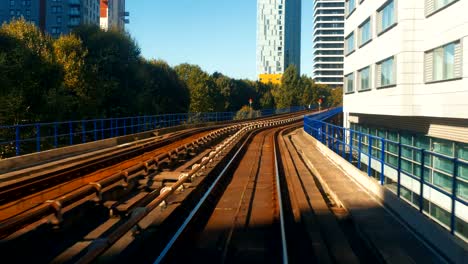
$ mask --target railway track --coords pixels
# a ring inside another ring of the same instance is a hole
[[[184,224],[180,227],[153,263],[181,263],[195,259],[208,260],[213,263],[303,263],[307,261],[321,263],[382,263],[359,236],[346,210],[326,193],[302,160],[298,150],[286,135],[298,127],[297,123],[292,125],[264,130],[252,136],[251,142],[247,144],[242,158],[227,175],[225,179],[219,178],[219,185],[213,187],[206,201],[201,200]]]
[[[25,223],[21,215],[9,219],[11,230],[16,230],[0,242],[0,253],[6,256],[15,256],[19,262],[51,263],[129,263],[179,263],[183,261],[208,261],[212,263],[264,263],[303,263],[305,259],[321,263],[375,263],[379,261],[359,237],[345,209],[328,195],[302,160],[298,150],[287,134],[301,125],[302,116],[296,115],[253,122],[235,127],[231,126],[180,140],[161,148],[158,152],[139,160],[139,164],[128,167],[121,167],[118,173],[111,174],[108,169],[97,172],[107,175],[101,179],[85,180],[85,185],[45,203],[50,211],[32,214]],[[0,223],[0,230],[7,228],[6,221]],[[21,255],[25,248],[29,251],[27,255]]]
[[[25,170],[21,170],[3,174],[0,178],[0,238],[5,238],[23,227],[40,220],[35,226],[29,226],[28,230],[49,221],[59,225],[65,207],[74,207],[90,199],[100,200],[104,190],[120,185],[126,185],[130,179],[143,175],[147,175],[149,171],[165,165],[172,166],[179,157],[186,158],[186,153],[203,147],[207,147],[248,123],[247,121],[228,126],[224,125],[217,125],[209,127],[195,128],[142,140],[105,150],[93,152],[80,157],[69,159],[63,162],[53,162],[49,164],[41,165]],[[278,118],[291,116],[288,114]],[[52,215],[47,219],[43,219],[48,215]],[[82,200],[89,195],[88,199]]]
[[[206,170],[205,166],[199,167],[191,167],[197,164],[201,166],[214,150],[220,152],[219,147],[214,149],[213,145],[229,136],[233,133],[246,127],[243,123],[219,129],[195,140],[196,136],[186,138],[194,140],[189,143],[179,140],[154,152],[150,155],[144,154],[135,159],[138,163],[131,166],[125,161],[126,165],[118,164],[114,167],[109,167],[71,181],[67,179],[63,184],[55,185],[51,188],[33,194],[33,199],[39,199],[39,203],[28,202],[35,205],[26,208],[20,213],[8,218],[0,223],[0,229],[3,236],[0,246],[4,253],[20,253],[15,249],[24,248],[38,248],[30,251],[31,255],[21,257],[39,262],[36,256],[44,256],[44,264],[54,260],[53,256],[58,255],[58,260],[64,257],[60,253],[70,247],[72,251],[78,247],[73,247],[73,243],[88,231],[92,234],[94,229],[110,227],[108,231],[115,229],[120,234],[114,237],[126,234],[127,229],[143,218],[149,211],[166,202],[166,198],[176,190],[180,190],[187,183],[182,183],[175,190],[165,185],[177,185],[177,181],[183,171]],[[272,122],[279,122],[286,117],[254,122],[250,127],[262,126]],[[62,218],[86,219],[86,221],[71,223]],[[105,209],[121,217],[106,219],[108,214]],[[26,199],[16,201],[16,206],[9,207],[18,209],[18,203],[25,203]],[[135,213],[143,208],[152,208],[141,214]],[[96,215],[96,221],[84,216],[89,214]],[[183,180],[189,182],[193,180],[193,175]],[[164,175],[158,180],[155,176],[160,174]],[[174,144],[182,145],[175,149]],[[240,140],[238,135],[234,141]],[[114,169],[119,171],[113,174]],[[93,178],[99,175],[103,177]],[[126,197],[120,199],[114,197]],[[5,214],[6,210],[0,210]],[[83,247],[83,243],[77,246]],[[178,174],[174,176],[171,172]]]

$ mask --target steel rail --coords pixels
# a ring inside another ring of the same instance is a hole
[[[277,190],[278,201],[279,207],[280,221],[282,250],[283,262],[284,264],[288,264],[288,257],[287,242],[285,226],[284,213],[283,202],[281,192],[281,184],[280,179],[279,164],[278,160],[280,157],[278,154],[278,146],[277,137],[279,133],[275,133],[274,140],[273,138],[274,143],[274,147],[275,167],[275,175]]]
[[[132,176],[144,171],[147,173],[150,167],[158,166],[160,162],[170,158],[175,154],[182,150],[180,146],[179,148],[172,150],[137,164],[124,170],[113,174],[97,182],[91,182],[81,187],[61,196],[54,200],[49,200],[31,209],[0,222],[0,235],[10,234],[21,227],[35,222],[50,215],[56,216],[53,222],[55,224],[62,222],[62,211],[65,207],[73,204],[83,198],[95,194],[95,198],[99,201],[101,201],[103,189],[123,180],[126,184]],[[191,142],[181,147],[185,150],[196,145],[203,145],[223,134],[227,133],[238,128],[238,126],[231,126],[214,131],[205,136]]]
[[[201,162],[192,166],[192,170],[187,173],[183,173],[179,176],[179,180],[170,187],[163,188],[160,192],[160,195],[157,197],[147,205],[136,212],[127,222],[120,226],[106,238],[101,239],[92,243],[89,247],[91,249],[75,263],[91,263],[96,258],[103,253],[113,244],[135,226],[152,211],[160,205],[164,203],[167,198],[177,190],[182,187],[184,183],[193,177],[195,177],[204,170],[208,164],[213,162],[222,155],[225,150],[243,137],[248,132],[256,128],[274,126],[294,121],[300,119],[298,116],[294,118],[269,120],[257,122],[253,122],[249,125],[243,127],[233,135],[217,146],[216,149],[203,158]],[[185,227],[181,231],[176,233],[177,237],[173,237],[175,242]],[[168,245],[166,254],[173,245],[173,244]],[[161,260],[166,256],[161,256]]]

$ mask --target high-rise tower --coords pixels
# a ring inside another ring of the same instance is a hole
[[[314,30],[313,36],[314,54],[313,73],[314,79],[317,83],[326,84],[334,86],[343,86],[344,36],[344,26],[345,0],[315,0],[314,5]]]
[[[257,72],[260,81],[265,82],[280,83],[282,74],[289,65],[294,64],[300,71],[301,12],[301,0],[257,0]]]

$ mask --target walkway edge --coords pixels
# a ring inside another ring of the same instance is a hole
[[[340,156],[301,129],[298,133],[303,133],[304,137],[311,143],[316,146],[318,150],[349,178],[367,193],[400,222],[423,243],[439,255],[454,263],[464,263],[468,257],[468,244],[456,237],[451,235],[450,233],[412,207],[408,204],[401,200],[393,193],[373,180]],[[327,185],[320,174],[311,163],[307,156],[301,153],[307,165],[316,176],[324,187],[335,200],[341,205],[343,204],[337,196]],[[360,230],[358,226],[355,227]]]

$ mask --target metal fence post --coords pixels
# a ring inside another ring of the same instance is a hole
[[[368,176],[371,176],[371,170],[372,154],[372,139],[371,135],[368,135],[368,140],[369,138],[368,142],[369,146],[368,144],[368,165],[367,170]]]
[[[353,159],[353,140],[354,142],[353,137],[353,132],[350,128],[350,143],[349,141],[350,149],[349,162],[352,163]]]
[[[385,157],[385,142],[384,138],[381,138],[381,167],[380,184],[383,185],[384,185],[385,175],[384,175]]]
[[[85,143],[86,141],[86,123],[83,119],[82,121],[82,143]]]
[[[58,146],[58,134],[57,127],[57,123],[54,123],[54,148],[57,148]]]
[[[36,152],[40,152],[41,148],[40,147],[40,125],[38,124],[34,125],[36,126]]]
[[[20,154],[20,128],[17,124],[15,127],[15,142],[16,152],[16,156],[19,156]]]
[[[95,119],[93,123],[94,129],[94,141],[95,141],[99,140],[97,138],[97,123]]]
[[[103,119],[101,119],[101,139],[104,139],[105,138],[104,127],[105,123]]]
[[[72,122],[69,122],[69,145],[73,145],[73,126]]]
[[[362,134],[363,133],[359,132],[358,149],[358,166],[360,170],[362,169],[361,158],[362,154],[361,156],[362,148]]]
[[[342,130],[342,147],[343,145],[342,156],[345,160],[346,158],[346,144],[347,146],[346,141],[347,143],[346,136],[346,129],[344,128],[340,129]]]
[[[140,117],[137,117],[137,133],[141,132],[140,131]]]
[[[110,132],[109,131],[110,134],[110,138],[114,137],[113,136],[113,122],[112,117],[110,120],[109,118],[110,126],[110,130],[109,128]]]
[[[124,132],[124,136],[127,134],[126,129],[127,129],[126,126],[126,119],[123,119],[123,124]]]
[[[397,196],[400,197],[401,191],[401,165],[402,149],[402,145],[400,141],[398,144],[398,156],[397,167],[398,165],[397,172]]]
[[[456,158],[453,159],[454,167],[454,168],[452,180],[452,195],[451,200],[452,198],[451,211],[451,215],[450,230],[451,234],[455,234],[456,222],[455,208],[457,196],[457,186],[458,166],[458,159]]]
[[[424,182],[424,175],[425,157],[425,150],[423,149],[421,149],[421,160],[420,175],[421,173],[420,182],[420,190],[419,209],[421,213],[423,210],[423,202],[424,196],[423,198]]]

